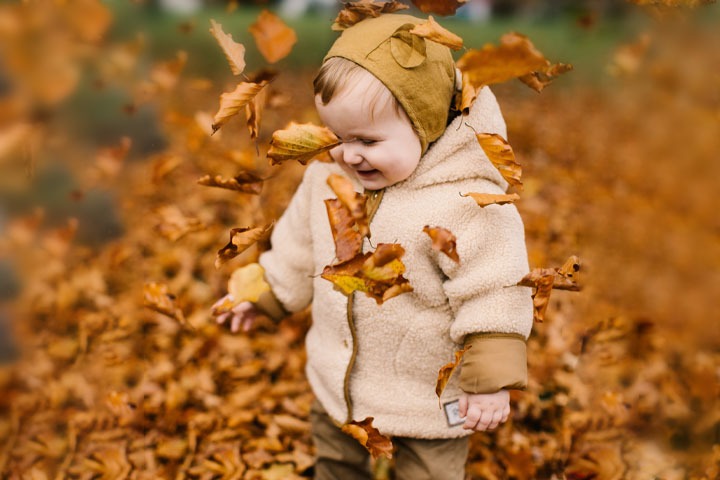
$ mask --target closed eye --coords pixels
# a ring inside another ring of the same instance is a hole
[[[358,139],[362,144],[367,145],[372,145],[378,142],[376,141],[378,140],[366,139]]]

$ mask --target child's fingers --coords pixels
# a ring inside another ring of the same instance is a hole
[[[231,331],[232,333],[236,333],[239,329],[243,318],[242,315],[233,314],[231,324]]]
[[[216,319],[217,324],[223,324],[231,314],[231,312],[227,312],[217,316]]]
[[[477,426],[482,414],[482,411],[479,406],[475,405],[469,405],[468,409],[465,422],[463,425],[464,429],[476,430]]]
[[[489,425],[488,426],[488,430],[492,430],[496,428],[501,422],[502,424],[503,411],[501,410],[497,410],[493,412],[492,419]]]
[[[468,396],[466,395],[462,395],[459,399],[459,416],[461,417],[465,417],[467,413],[468,401]]]
[[[481,415],[476,427],[476,430],[480,430],[483,431],[488,430],[493,420],[494,410],[484,410]]]
[[[511,410],[509,405],[506,405],[502,413],[501,423],[503,423],[507,421]]]

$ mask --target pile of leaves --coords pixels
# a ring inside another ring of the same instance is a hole
[[[239,84],[257,92],[233,112],[245,116],[247,127],[217,104],[220,93],[237,91],[238,81],[187,77],[182,68],[193,59],[182,52],[144,68],[144,46],[136,39],[110,44],[102,40],[113,14],[97,0],[74,2],[25,2],[0,6],[0,47],[14,86],[0,101],[0,159],[4,181],[25,182],[62,152],[82,188],[67,193],[74,202],[84,202],[84,191],[102,187],[114,193],[126,230],[120,238],[99,247],[87,247],[74,239],[84,226],[75,219],[52,219],[39,209],[10,219],[0,233],[0,257],[12,259],[24,285],[17,300],[0,307],[12,320],[21,358],[0,370],[0,470],[4,478],[160,478],[287,479],[312,477],[313,462],[308,417],[313,397],[304,378],[303,336],[311,319],[302,311],[276,324],[261,319],[251,334],[233,334],[215,323],[209,307],[226,292],[228,278],[237,267],[253,262],[265,245],[266,228],[282,213],[304,169],[294,160],[271,167],[266,157],[275,133],[292,121],[316,123],[309,77],[302,82],[259,66]],[[570,253],[581,256],[583,293],[557,292],[539,306],[544,311],[529,341],[530,384],[526,392],[514,392],[512,419],[494,432],[473,435],[467,473],[471,479],[646,479],[712,479],[720,477],[719,342],[711,301],[719,292],[718,218],[709,199],[718,170],[720,99],[709,66],[719,64],[717,32],[664,17],[665,21],[617,50],[601,86],[549,87],[538,96],[523,85],[504,83],[495,88],[507,120],[514,154],[523,167],[522,194],[513,198],[525,221],[531,266],[553,280]],[[136,152],[130,137],[99,150],[66,132],[59,112],[84,75],[127,92],[129,103],[115,115],[134,115],[145,107],[157,110],[167,145],[163,152]],[[263,55],[273,64],[292,43],[293,36],[268,11],[253,27],[258,39],[279,31],[278,50]],[[535,85],[557,71],[545,64],[515,75]],[[523,38],[512,36],[472,56],[499,52]],[[220,44],[229,44],[218,22],[210,27]],[[377,478],[387,478],[387,463],[377,462]],[[505,153],[505,140],[483,138]],[[653,2],[652,11],[684,2]],[[239,57],[222,47],[241,73]],[[365,0],[357,8],[374,11]]]

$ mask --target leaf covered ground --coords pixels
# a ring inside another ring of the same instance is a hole
[[[174,58],[150,59],[143,38],[102,40],[113,13],[95,1],[0,5],[2,58],[11,80],[0,99],[0,166],[4,196],[15,198],[36,184],[41,173],[57,163],[75,179],[57,198],[69,205],[65,215],[39,201],[26,201],[0,229],[0,258],[11,263],[21,284],[13,300],[0,303],[19,350],[18,358],[0,367],[0,473],[10,479],[90,478],[287,479],[312,477],[308,413],[313,398],[303,374],[303,335],[311,320],[305,311],[276,324],[263,320],[251,334],[233,334],[213,322],[209,307],[224,294],[233,269],[254,261],[265,240],[216,267],[216,259],[232,228],[263,228],[280,216],[305,168],[294,161],[273,167],[265,157],[272,133],[292,121],[319,123],[312,106],[311,73],[281,69],[269,89],[256,142],[238,117],[211,136],[219,96],[237,83],[228,75],[204,79],[182,73],[192,58],[179,51]],[[507,119],[510,143],[523,170],[523,191],[516,203],[525,221],[531,267],[559,267],[571,254],[580,257],[582,292],[553,292],[542,323],[536,323],[529,342],[530,386],[514,394],[512,418],[495,432],[474,435],[466,474],[473,479],[720,479],[720,335],[715,300],[720,293],[720,228],[716,197],[720,143],[720,31],[664,13],[606,59],[607,72],[592,85],[555,83],[538,94],[515,82],[493,87]],[[82,88],[98,94],[115,91],[124,101],[102,115],[139,121],[151,111],[163,142],[151,146],[121,132],[99,146],[72,129],[66,104]],[[77,215],[98,191],[109,192],[124,231],[104,243],[82,242],[99,218]],[[263,188],[217,188],[217,184],[243,184],[249,178]],[[379,464],[377,478],[387,478],[387,465]]]

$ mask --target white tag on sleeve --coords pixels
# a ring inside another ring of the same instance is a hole
[[[454,401],[448,402],[443,404],[443,407],[447,422],[450,427],[455,426],[463,424],[465,421],[465,417],[461,417],[459,411],[459,399]]]

